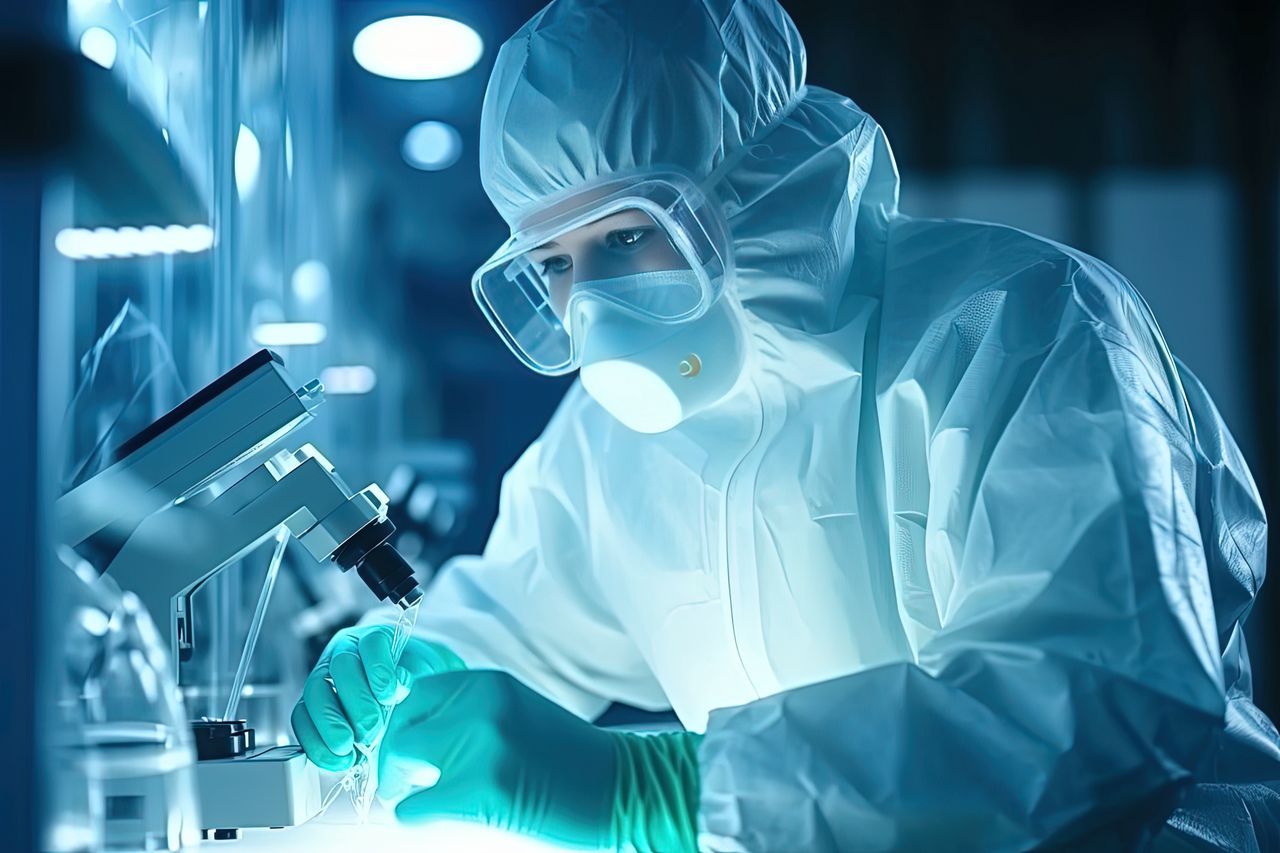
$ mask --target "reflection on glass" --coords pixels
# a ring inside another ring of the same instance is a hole
[[[101,27],[95,26],[87,28],[82,34],[79,43],[81,53],[91,60],[104,68],[109,69],[115,64],[117,53],[117,42],[111,32]]]
[[[196,845],[200,823],[192,767],[194,759],[186,713],[169,673],[169,665],[149,616],[131,593],[120,593],[98,576],[97,570],[68,549],[62,549],[59,570],[70,574],[64,603],[60,676],[56,692],[57,710],[52,726],[51,760],[55,798],[45,822],[46,849],[62,851],[107,849],[176,851]]]
[[[240,124],[234,154],[234,176],[239,199],[242,203],[250,197],[257,185],[261,162],[261,149],[258,139],[246,125]]]
[[[313,378],[327,365],[349,360],[332,354],[333,256],[333,4],[311,0],[209,3],[162,0],[69,0],[65,43],[110,71],[93,74],[115,97],[92,115],[96,133],[86,142],[88,180],[77,169],[57,191],[43,239],[66,263],[49,264],[43,292],[62,295],[56,320],[67,333],[48,343],[67,377],[128,302],[143,311],[172,350],[169,365],[186,387],[200,387],[262,345],[254,339],[253,306],[270,302],[281,334],[293,335],[288,367],[298,377]],[[187,704],[175,719],[222,714],[250,615],[256,586],[234,569],[209,582],[193,602],[193,622],[207,639],[181,667],[180,688]],[[251,717],[263,743],[289,734],[288,715],[311,653],[292,642],[290,620],[267,621],[246,684],[241,712]],[[173,725],[119,708],[107,708],[110,726],[76,731],[64,763],[79,779],[116,779],[119,766],[86,759],[108,747],[145,765],[185,736],[185,722]],[[106,800],[83,791],[47,828],[56,849],[101,848]],[[145,657],[128,653],[123,643],[100,674],[101,691],[166,705],[167,687],[149,675]],[[135,174],[151,177],[157,159],[177,180],[140,189]],[[179,820],[156,835],[154,849],[170,849],[186,830]],[[114,158],[131,154],[134,173],[113,172]],[[189,215],[171,216],[178,183]],[[326,443],[331,417],[311,434],[318,443]],[[82,632],[68,644],[93,648]],[[68,618],[51,605],[49,624]],[[122,799],[112,806],[122,815],[131,807]],[[261,569],[251,558],[246,564],[251,575]],[[140,390],[141,403],[159,399]],[[119,150],[105,151],[104,138]]]

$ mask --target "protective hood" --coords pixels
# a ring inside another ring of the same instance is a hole
[[[861,251],[883,244],[886,222],[897,210],[897,172],[880,126],[849,99],[805,84],[805,50],[794,24],[775,0],[576,0],[551,3],[508,40],[499,52],[484,102],[480,142],[482,179],[488,196],[513,229],[540,209],[601,179],[673,168],[688,175],[719,203],[730,228],[736,273],[725,287],[749,312],[773,324],[818,333],[833,330],[852,277],[856,235]],[[858,290],[876,289],[879,277],[870,275]]]

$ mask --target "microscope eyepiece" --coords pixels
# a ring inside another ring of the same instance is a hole
[[[344,572],[354,568],[379,600],[390,600],[407,609],[421,598],[422,592],[411,567],[388,541],[395,530],[394,523],[382,518],[360,530],[335,553],[333,559]]]

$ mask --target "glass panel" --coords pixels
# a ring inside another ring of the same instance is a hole
[[[100,440],[116,446],[130,436],[109,434],[102,412],[128,411],[128,423],[151,420],[265,344],[255,332],[262,323],[307,323],[321,332],[315,345],[276,346],[298,384],[317,377],[335,359],[329,274],[333,237],[333,4],[324,0],[70,0],[67,9],[68,42],[106,70],[91,76],[94,108],[63,183],[50,191],[47,243],[57,249],[43,285],[62,333],[53,338],[67,404],[82,377],[78,361],[121,313],[149,333],[141,345],[127,347],[128,359],[113,373],[94,370],[93,400],[67,428],[66,447],[89,460]],[[195,596],[196,653],[182,668],[181,679],[191,715],[221,714],[266,561],[257,554],[221,573]],[[296,685],[286,683],[309,663],[304,650],[281,656],[266,648],[256,658],[276,668],[249,674],[255,699],[242,705],[265,743],[288,731],[287,717]],[[329,447],[335,420],[321,417],[296,438]],[[165,382],[108,383],[103,378],[146,375],[163,367]],[[287,558],[300,573],[332,570]],[[269,627],[261,645],[272,644]]]

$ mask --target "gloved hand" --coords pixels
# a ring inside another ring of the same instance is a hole
[[[407,824],[442,819],[474,821],[577,849],[631,849],[672,853],[694,849],[699,780],[696,752],[699,735],[684,733],[650,736],[604,731],[578,718],[504,673],[492,671],[460,671],[419,678],[391,721],[381,746],[379,762],[379,798],[395,804],[396,817]]]
[[[402,652],[398,668],[392,656],[393,625],[370,625],[345,629],[336,634],[325,649],[305,682],[302,694],[292,713],[292,724],[299,742],[310,759],[324,769],[338,771],[348,769],[356,760],[354,742],[369,743],[384,721],[385,707],[398,702],[411,692],[413,680],[435,673],[464,669],[464,663],[447,647],[411,636]]]

